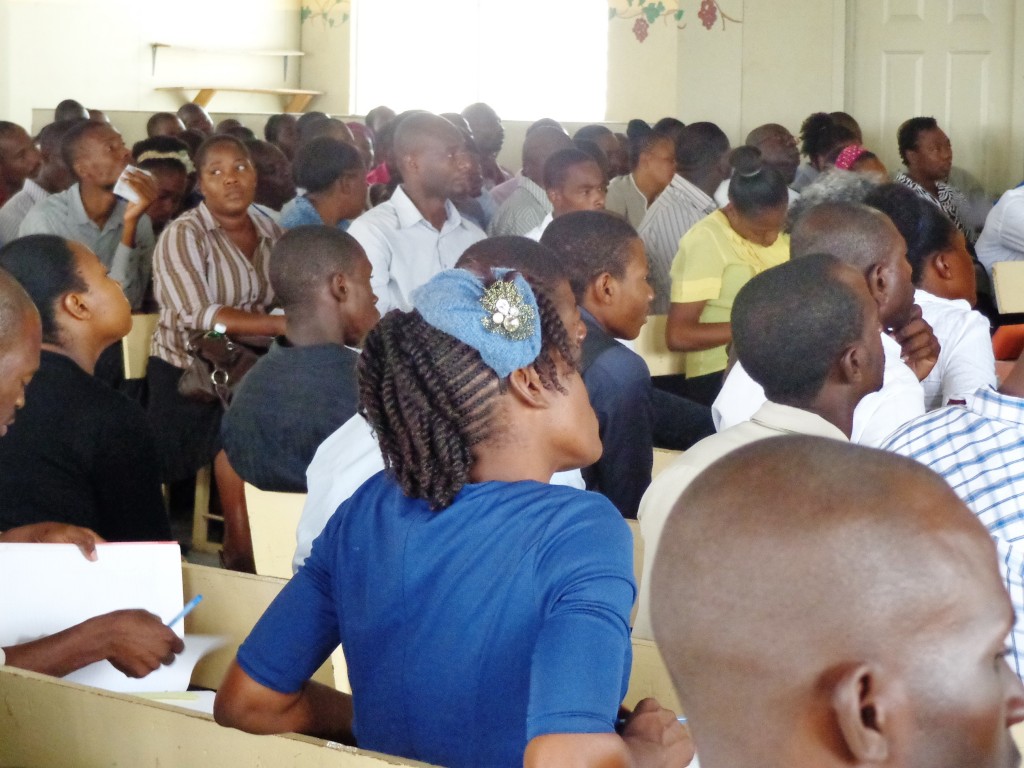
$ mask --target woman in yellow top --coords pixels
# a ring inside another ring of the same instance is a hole
[[[666,331],[666,341],[669,349],[686,352],[686,395],[709,406],[720,390],[727,361],[727,347],[732,341],[730,318],[733,301],[740,288],[755,275],[789,259],[789,235],[782,233],[788,206],[788,193],[785,181],[778,171],[764,164],[759,151],[751,147],[738,147],[729,159],[733,169],[728,192],[730,203],[693,226],[683,237],[671,268],[671,302]]]

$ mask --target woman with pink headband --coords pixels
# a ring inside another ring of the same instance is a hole
[[[836,150],[834,159],[830,157],[831,163],[835,168],[860,173],[880,176],[880,180],[888,180],[888,170],[874,152],[868,150],[861,144],[853,143]]]

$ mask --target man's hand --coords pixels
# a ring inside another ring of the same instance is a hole
[[[68,543],[77,545],[86,558],[93,561],[97,559],[95,547],[96,543],[104,543],[104,539],[91,530],[86,528],[54,522],[45,522],[12,528],[0,535],[0,542],[11,543]]]
[[[936,364],[940,350],[940,345],[931,327],[922,317],[920,306],[915,305],[908,319],[901,327],[892,329],[891,335],[901,346],[901,358],[914,372],[919,381],[927,377]]]
[[[646,698],[639,702],[623,728],[622,736],[632,756],[634,765],[676,767],[689,765],[695,753],[695,749],[687,728],[679,723],[676,714],[672,711],[663,707],[654,698]]]
[[[124,217],[126,222],[135,223],[146,211],[159,194],[155,179],[147,173],[138,169],[126,171],[126,181],[139,197],[138,202],[127,202]]]
[[[155,615],[142,609],[116,611],[91,619],[106,640],[104,657],[117,669],[130,677],[143,678],[161,665],[171,665],[177,654],[184,650],[184,644],[181,638]]]

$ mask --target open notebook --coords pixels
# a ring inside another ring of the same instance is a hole
[[[0,544],[0,647],[25,642],[55,633],[95,616],[121,609],[140,608],[150,611],[166,622],[175,617],[183,608],[183,597],[180,548],[176,542],[101,544],[97,546],[98,561],[88,561],[75,546],[60,544]],[[224,643],[218,637],[185,636],[185,649],[170,666],[163,666],[141,679],[129,678],[106,661],[97,662],[67,676],[70,681],[121,692],[181,692],[187,689],[195,663],[207,653]],[[184,630],[184,621],[179,621],[174,628],[181,636]]]

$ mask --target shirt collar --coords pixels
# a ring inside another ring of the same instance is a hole
[[[250,205],[248,213],[254,224],[261,239],[276,239],[275,225],[271,218]],[[204,230],[210,231],[220,228],[220,224],[207,207],[204,200],[195,209],[200,222]]]
[[[49,196],[48,192],[32,179],[26,179],[23,184],[22,190],[33,202],[37,202]]]
[[[973,395],[968,397],[968,407],[973,411],[988,418],[1015,425],[1019,427],[1024,427],[1024,398],[1002,394],[987,387],[982,387],[975,391]]]
[[[691,197],[695,198],[706,208],[714,210],[718,208],[713,198],[705,193],[702,189],[690,182],[679,174],[675,173],[670,184],[673,188]]]
[[[404,187],[400,184],[395,190],[390,199],[398,218],[399,228],[404,229],[414,226],[422,221],[433,229],[433,225],[428,222],[415,204],[404,191]],[[462,225],[462,218],[450,199],[445,199],[446,220],[441,229],[442,233]]]
[[[773,402],[767,400],[749,420],[761,426],[783,434],[793,434],[815,436],[848,441],[848,437],[837,427],[820,416],[809,411]]]
[[[80,184],[76,182],[63,194],[68,195],[69,212],[77,225],[88,225],[98,229],[102,232],[122,227],[125,204],[120,198],[115,198],[115,203],[108,218],[103,227],[99,227],[88,215],[84,207],[81,196]]]
[[[519,186],[525,190],[539,203],[546,208],[550,208],[551,205],[546,192],[542,187],[524,175],[520,179]]]

